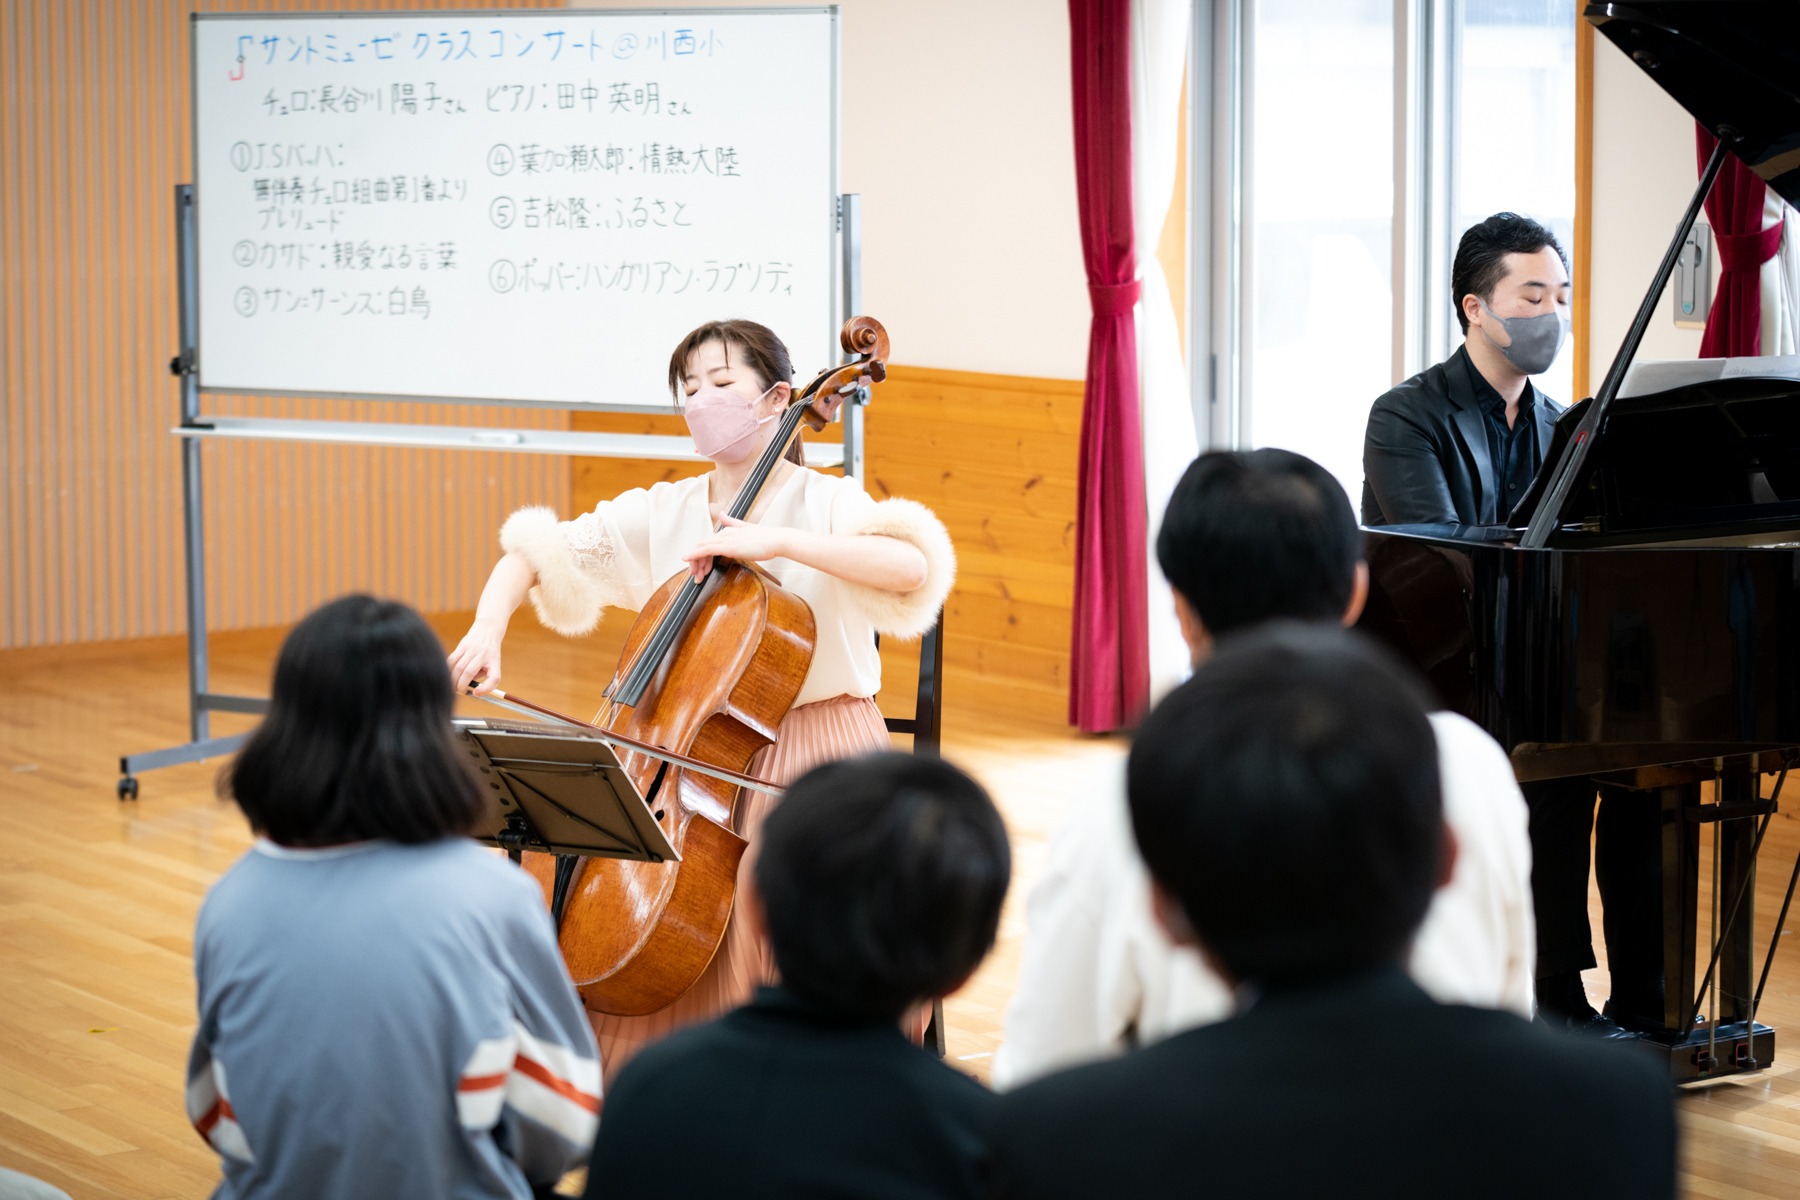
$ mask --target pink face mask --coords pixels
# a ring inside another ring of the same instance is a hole
[[[771,388],[755,400],[747,400],[735,391],[708,385],[702,387],[685,402],[684,415],[697,452],[707,458],[720,463],[736,463],[745,458],[753,449],[760,426],[779,417],[780,412],[759,420],[754,416],[755,404],[775,389]]]

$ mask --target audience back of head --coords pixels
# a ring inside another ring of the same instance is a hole
[[[773,951],[785,988],[824,1009],[852,1018],[893,1021],[915,1002],[947,993],[971,973],[994,943],[1011,867],[1006,831],[999,814],[979,784],[941,760],[888,752],[821,766],[794,783],[766,823],[754,877],[764,905]]]
[[[1189,682],[1166,699],[1141,726],[1129,762],[1129,799],[1137,842],[1154,878],[1180,905],[1196,936],[1224,971],[1236,979],[1276,985],[1318,979],[1401,961],[1438,885],[1444,845],[1436,745],[1421,687],[1384,650],[1359,635],[1328,627],[1281,622],[1229,638]]]
[[[1362,548],[1361,533],[1344,489],[1328,471],[1303,455],[1268,447],[1252,451],[1213,451],[1200,455],[1187,469],[1172,495],[1155,546],[1162,571],[1215,638],[1274,617],[1334,622],[1342,618],[1353,596]]]
[[[276,665],[269,714],[220,779],[220,788],[236,800],[257,832],[284,846],[320,846],[374,839],[419,843],[471,830],[482,814],[484,801],[479,787],[454,744],[452,687],[441,643],[420,615],[405,604],[353,594],[320,607],[298,624],[284,642]]]

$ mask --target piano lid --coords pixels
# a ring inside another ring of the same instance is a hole
[[[1583,15],[1716,137],[1721,125],[1731,126],[1743,136],[1730,149],[1786,201],[1800,207],[1800,5],[1790,0],[1635,0],[1629,3],[1589,3]]]
[[[1532,551],[1558,544],[1610,544],[1800,530],[1800,423],[1787,410],[1800,411],[1800,383],[1782,378],[1720,378],[1622,398],[1621,389],[1687,236],[1728,154],[1734,154],[1789,202],[1800,204],[1800,4],[1793,0],[1635,0],[1629,3],[1590,3],[1583,14],[1718,139],[1636,316],[1597,393],[1560,418],[1538,475],[1511,515],[1509,524],[1528,522],[1519,545]]]
[[[1800,356],[1635,363],[1592,444],[1558,518],[1559,533],[1551,545],[1567,548],[1696,541],[1727,536],[1762,537],[1800,529]],[[1545,457],[1546,466],[1560,462],[1593,400],[1584,400],[1559,417]],[[1508,524],[1519,526],[1540,503],[1552,471],[1541,470]],[[1777,540],[1800,540],[1798,533]]]

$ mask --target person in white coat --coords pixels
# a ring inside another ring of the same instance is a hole
[[[1235,1003],[1230,988],[1190,949],[1173,946],[1152,917],[1148,873],[1134,841],[1120,760],[1092,784],[1052,840],[1043,873],[1029,895],[1023,961],[991,1077],[1004,1090],[1076,1063],[1112,1055],[1230,1015]],[[1346,495],[1331,473],[1303,456],[1275,448],[1245,452],[1208,452],[1191,464],[1172,496],[1156,543],[1159,562],[1172,586],[1181,627],[1197,667],[1210,655],[1216,638],[1276,618],[1355,624],[1369,588],[1361,535]],[[1445,817],[1459,847],[1453,879],[1437,893],[1410,955],[1411,976],[1436,1000],[1533,1014],[1535,940],[1527,809],[1504,751],[1486,732],[1458,713],[1435,712],[1430,717],[1438,745]]]

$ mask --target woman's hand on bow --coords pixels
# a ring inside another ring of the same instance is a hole
[[[792,531],[776,528],[768,528],[723,515],[720,529],[703,539],[683,556],[694,578],[702,578],[711,570],[715,556],[746,562],[759,562],[774,558],[787,556],[787,535]]]
[[[480,695],[491,692],[501,679],[501,646],[505,630],[478,620],[447,659],[455,693],[470,691]]]
[[[500,559],[483,590],[474,623],[447,660],[455,692],[473,691],[476,695],[493,692],[501,677],[501,646],[511,616],[524,600],[537,581],[534,569],[522,554],[510,552]]]

